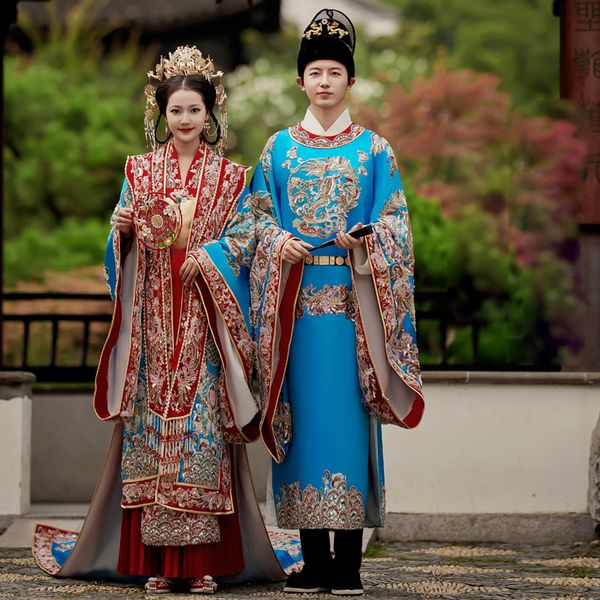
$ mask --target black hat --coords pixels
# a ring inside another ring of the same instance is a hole
[[[346,67],[350,78],[355,77],[355,69],[353,56],[355,43],[355,33],[353,25],[349,18],[341,11],[329,9],[323,9],[313,18],[304,32],[300,44],[297,63],[299,76],[303,78],[304,70],[309,62],[326,59],[338,61]]]

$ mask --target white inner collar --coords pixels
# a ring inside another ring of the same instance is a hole
[[[330,136],[337,135],[349,127],[352,123],[351,116],[347,107],[326,131],[321,124],[308,107],[301,125],[305,130],[313,134]]]

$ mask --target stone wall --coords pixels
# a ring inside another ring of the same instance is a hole
[[[31,393],[31,385],[35,379],[32,374],[20,372],[0,372],[0,484],[0,515],[18,515],[28,511],[30,499],[31,423],[32,406]]]
[[[588,471],[592,433],[600,413],[600,374],[578,373],[427,373],[425,377],[426,412],[421,425],[414,431],[384,426],[388,523],[381,535],[396,539],[514,540],[513,535],[540,542],[553,539],[587,539],[594,536],[593,524],[587,513]]]
[[[600,414],[600,374],[577,373],[428,373],[424,374],[426,411],[422,424],[413,431],[384,426],[388,525],[379,534],[390,539],[514,540],[515,533],[527,539],[587,539],[593,536],[593,523],[587,514],[588,470],[592,432]],[[99,422],[92,411],[90,395],[34,393],[31,495],[34,502],[86,502],[91,496],[112,431],[112,424]],[[264,500],[269,459],[260,442],[249,447],[257,495]]]

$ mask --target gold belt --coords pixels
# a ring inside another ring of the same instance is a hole
[[[304,263],[308,265],[323,266],[349,266],[351,265],[349,257],[337,256],[309,256],[304,258]]]

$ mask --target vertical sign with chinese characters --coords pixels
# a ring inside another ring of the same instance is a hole
[[[561,11],[561,95],[576,102],[583,114],[588,146],[588,155],[583,177],[580,223],[584,225],[600,225],[600,0],[562,0]]]

